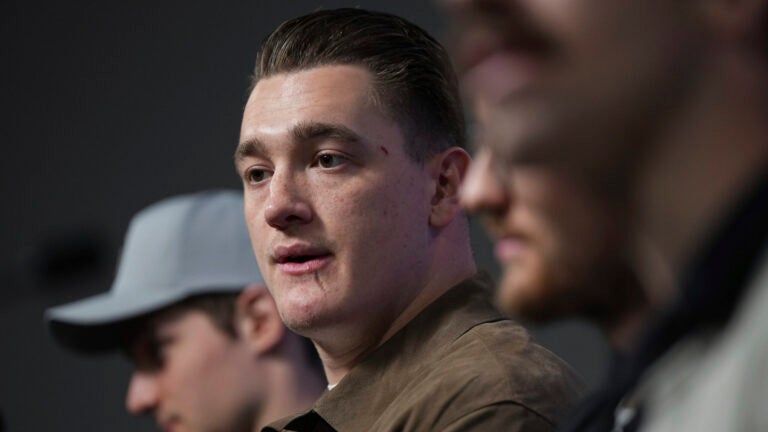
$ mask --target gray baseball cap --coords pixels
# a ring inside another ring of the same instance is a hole
[[[264,284],[255,260],[244,219],[242,193],[234,191],[207,191],[194,194],[172,197],[153,204],[134,216],[129,226],[118,267],[117,275],[109,292],[48,309],[45,314],[45,319],[55,339],[65,346],[81,351],[100,351],[117,347],[120,343],[120,327],[128,321],[171,305],[197,294],[236,292],[251,284]]]

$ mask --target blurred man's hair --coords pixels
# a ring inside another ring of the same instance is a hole
[[[306,70],[321,66],[340,65],[360,65],[372,73],[374,86],[373,99],[377,106],[404,129],[406,150],[413,159],[420,162],[452,146],[465,146],[465,128],[457,81],[451,62],[444,48],[424,30],[402,18],[389,14],[358,9],[345,8],[333,10],[318,11],[285,22],[266,38],[259,51],[251,85],[251,91],[261,79],[277,74]]]
[[[126,326],[125,344],[127,348],[141,330],[146,328],[146,324],[153,316],[181,314],[193,310],[204,313],[211,321],[217,329],[232,339],[238,338],[236,323],[236,304],[240,292],[230,292],[226,293],[210,293],[195,295],[146,316],[135,319]],[[308,365],[323,373],[322,364],[312,342],[308,338],[293,334],[302,341],[304,359]],[[287,328],[286,332],[291,332]]]

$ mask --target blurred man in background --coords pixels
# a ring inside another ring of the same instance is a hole
[[[629,363],[613,378],[603,404],[573,426],[573,430],[648,430],[747,431],[768,429],[768,414],[763,403],[768,393],[768,334],[764,311],[768,306],[768,281],[765,249],[768,238],[768,123],[765,119],[768,102],[768,66],[766,60],[766,5],[764,1],[562,1],[446,0],[461,30],[459,60],[468,92],[489,105],[488,125],[506,139],[488,142],[505,167],[544,164],[579,178],[589,187],[625,207],[635,269],[648,283],[643,284],[651,301],[667,302],[667,311],[640,341]]]
[[[233,190],[179,196],[163,200],[138,213],[131,222],[120,261],[117,276],[110,292],[47,310],[46,317],[53,335],[63,345],[81,352],[94,352],[123,347],[135,366],[126,397],[126,407],[131,413],[153,415],[162,431],[255,431],[268,422],[310,406],[326,385],[314,349],[307,340],[288,331],[282,324],[273,300],[266,289],[253,256],[242,214],[242,196]]]
[[[422,29],[398,17],[354,8],[316,12],[285,22],[267,38],[258,55],[252,90],[243,117],[240,142],[234,158],[245,189],[245,211],[255,253],[284,322],[293,330],[312,339],[318,349],[331,387],[310,411],[272,424],[267,430],[302,431],[401,431],[550,430],[580,394],[579,381],[562,361],[531,341],[527,333],[492,307],[487,281],[477,277],[469,241],[468,223],[458,203],[458,190],[468,167],[462,110],[452,66],[442,47]]]
[[[497,294],[499,306],[512,316],[536,323],[543,323],[574,316],[583,316],[597,324],[617,353],[623,353],[629,349],[643,327],[650,308],[639,279],[630,267],[630,257],[625,255],[627,240],[626,219],[622,213],[623,208],[598,195],[581,183],[581,179],[544,166],[523,165],[511,167],[501,166],[489,141],[504,138],[493,135],[494,126],[485,124],[487,113],[482,106],[475,106],[476,127],[475,146],[476,154],[461,190],[462,203],[469,211],[480,215],[494,246],[494,255],[503,268]]]

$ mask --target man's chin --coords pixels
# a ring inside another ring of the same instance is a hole
[[[296,317],[292,316],[290,317],[283,318],[284,324],[293,332],[299,335],[306,337],[310,337],[310,333],[312,329],[316,328],[315,321],[312,317]]]
[[[518,277],[506,273],[499,285],[497,293],[497,305],[501,311],[511,317],[530,323],[541,324],[559,318],[561,314],[561,309],[558,305],[557,293],[551,287],[544,283],[535,283],[528,279],[519,278],[521,272],[516,272]]]
[[[323,314],[321,314],[321,308],[316,305],[309,305],[303,304],[285,307],[281,313],[281,317],[285,325],[293,332],[306,337],[310,337],[311,332],[325,326],[328,320],[323,318]]]

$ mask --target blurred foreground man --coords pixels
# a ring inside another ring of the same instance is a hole
[[[252,92],[245,109],[236,163],[245,188],[245,212],[256,256],[285,324],[296,332],[312,339],[321,356],[330,388],[308,412],[275,423],[265,430],[292,431],[389,431],[550,430],[579,395],[580,385],[570,369],[552,354],[531,342],[527,332],[494,309],[488,284],[477,276],[469,244],[468,225],[458,203],[458,190],[470,161],[464,145],[464,126],[455,77],[443,48],[421,29],[395,16],[354,9],[315,12],[283,23],[264,43],[258,56]]]
[[[461,202],[469,211],[479,214],[494,244],[494,253],[503,270],[498,289],[498,303],[505,312],[531,322],[542,323],[573,316],[584,316],[599,326],[618,356],[625,355],[642,330],[650,312],[650,306],[640,281],[630,265],[630,258],[623,253],[628,242],[624,209],[582,184],[581,179],[549,167],[538,165],[501,166],[489,141],[502,138],[491,135],[495,125],[486,123],[487,110],[478,105],[475,109],[477,134],[475,138],[476,154],[461,190]]]
[[[633,247],[630,254],[652,302],[667,302],[667,311],[640,342],[630,361],[613,379],[601,405],[573,425],[573,430],[730,431],[768,430],[768,320],[768,265],[765,246],[768,241],[768,120],[767,20],[766,1],[560,1],[446,0],[461,29],[459,57],[467,90],[490,106],[489,123],[500,140],[490,140],[494,152],[506,166],[545,164],[582,180],[594,190],[625,206]]]
[[[134,216],[128,232],[116,279],[110,292],[47,310],[46,317],[53,334],[60,343],[78,351],[91,352],[122,347],[132,359],[136,369],[129,384],[126,405],[130,413],[153,415],[162,431],[212,432],[217,431],[248,432],[257,430],[268,422],[310,406],[324,388],[321,368],[309,341],[290,332],[282,324],[273,300],[265,288],[254,259],[242,214],[242,196],[233,190],[172,197],[153,205]]]

